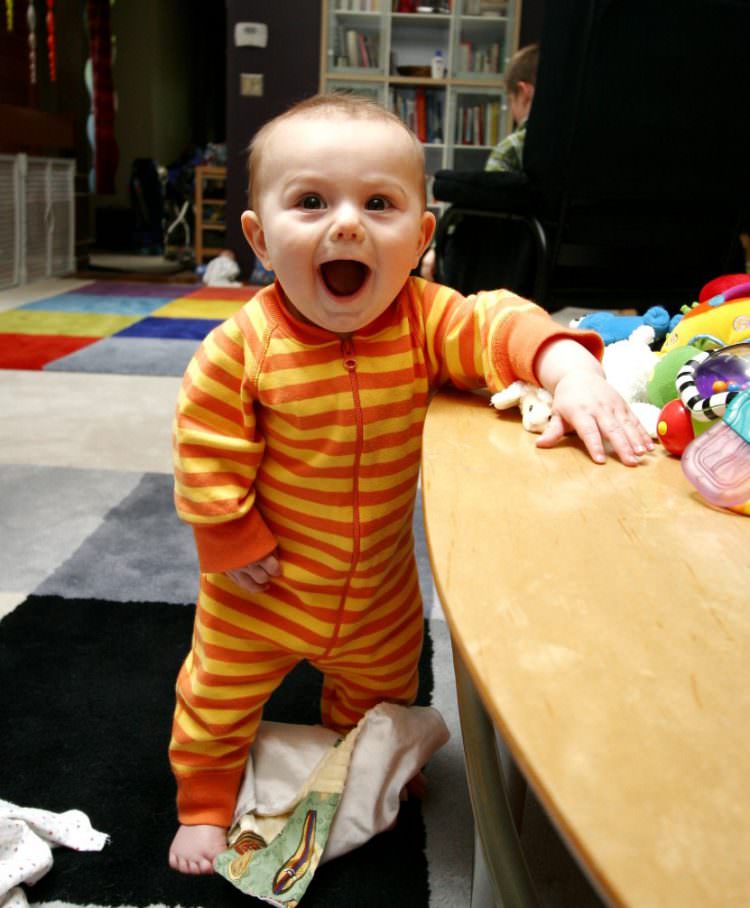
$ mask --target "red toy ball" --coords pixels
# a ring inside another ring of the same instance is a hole
[[[668,402],[661,410],[657,424],[657,434],[662,445],[672,455],[680,457],[687,446],[694,439],[694,431],[689,411],[685,407],[680,399],[676,398]]]

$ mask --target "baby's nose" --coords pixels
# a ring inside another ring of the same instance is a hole
[[[356,227],[340,227],[335,230],[335,235],[337,239],[346,240],[356,240],[361,234],[360,230]]]
[[[339,241],[360,241],[364,235],[362,224],[358,213],[353,206],[343,206],[337,213],[337,215],[332,226],[332,237]]]

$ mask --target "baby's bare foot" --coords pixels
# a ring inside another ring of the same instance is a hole
[[[214,872],[213,861],[216,856],[227,848],[226,829],[218,826],[208,825],[197,825],[191,826],[181,825],[178,830],[170,847],[169,856],[169,864],[171,868],[185,874],[209,874]]]

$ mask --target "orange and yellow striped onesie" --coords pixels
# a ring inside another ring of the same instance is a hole
[[[413,545],[412,520],[418,477],[423,423],[430,393],[447,380],[462,389],[485,387],[495,391],[518,379],[534,381],[534,359],[541,346],[554,337],[573,336],[600,354],[599,335],[562,329],[538,307],[503,290],[465,298],[448,288],[410,277],[395,301],[379,318],[347,340],[292,317],[277,285],[267,287],[206,338],[186,371],[175,420],[175,498],[179,516],[193,525],[202,573],[191,648],[179,675],[170,756],[178,787],[178,810],[181,823],[229,826],[248,752],[268,697],[299,660],[307,659],[323,673],[322,717],[324,724],[343,731],[354,725],[368,709],[385,700],[410,704],[416,694],[423,616]],[[262,592],[245,591],[221,572],[256,561],[278,547],[283,573]]]

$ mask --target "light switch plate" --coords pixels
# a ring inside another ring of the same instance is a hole
[[[266,24],[254,22],[239,22],[235,24],[234,35],[235,47],[248,46],[253,46],[266,48],[268,39],[268,28]]]
[[[247,96],[259,97],[263,95],[264,91],[264,81],[263,74],[259,73],[240,73],[240,95]]]

